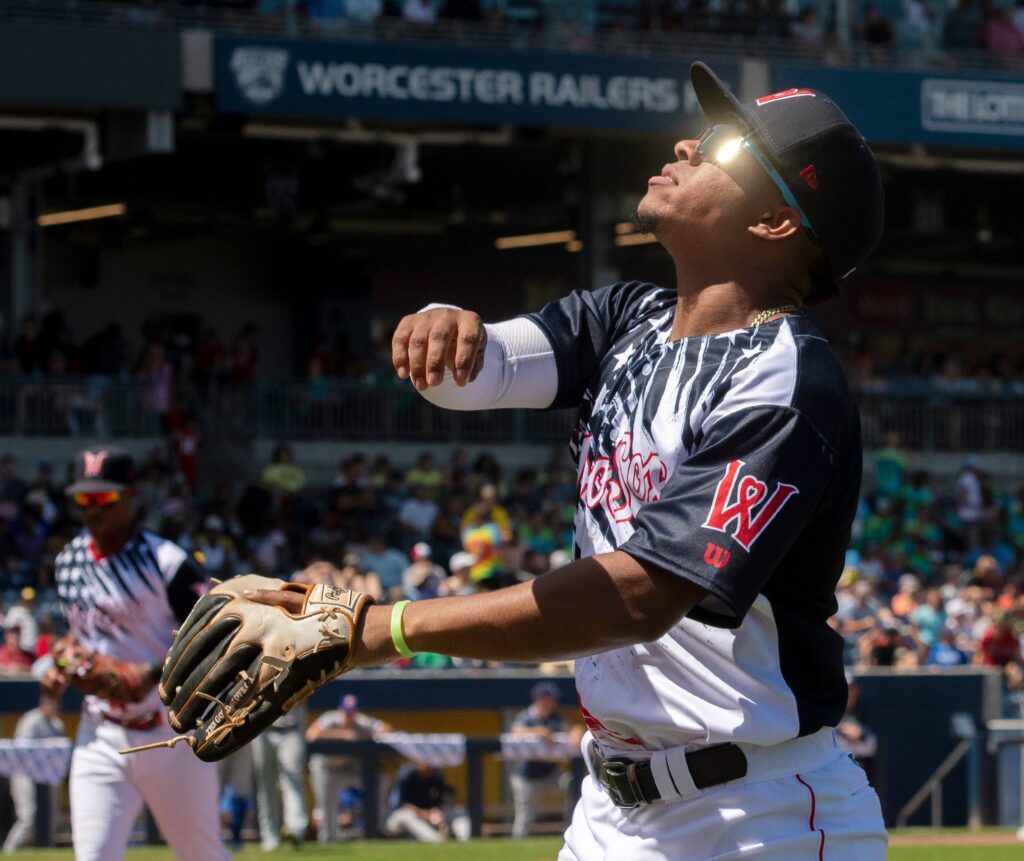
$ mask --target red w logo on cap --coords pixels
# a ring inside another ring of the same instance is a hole
[[[810,188],[816,190],[818,187],[818,181],[816,175],[816,170],[814,164],[810,164],[800,171],[799,174]]]
[[[806,96],[815,97],[815,93],[808,89],[793,88],[782,91],[755,99],[755,103],[760,106],[770,102],[801,96]]]
[[[84,468],[84,477],[91,478],[100,477],[102,472],[102,467],[107,455],[107,451],[101,451],[97,452],[83,452]]]

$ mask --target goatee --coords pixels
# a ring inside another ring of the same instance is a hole
[[[658,225],[658,220],[656,216],[646,214],[640,211],[638,205],[631,213],[630,220],[638,233],[647,234],[654,234]]]

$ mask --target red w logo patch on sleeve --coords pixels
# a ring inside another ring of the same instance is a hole
[[[703,527],[729,534],[748,552],[767,527],[792,497],[800,492],[795,486],[779,482],[769,497],[767,484],[752,476],[739,477],[745,462],[733,459],[728,465],[724,476],[717,485],[711,507]]]

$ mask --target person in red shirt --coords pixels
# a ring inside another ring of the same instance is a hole
[[[1021,660],[1020,640],[1013,629],[1012,617],[1004,613],[998,612],[993,614],[992,624],[982,636],[975,662],[988,666],[1004,666],[1011,662]]]
[[[4,644],[0,648],[0,671],[28,671],[34,662],[33,654],[22,649],[20,645],[20,626],[10,626],[4,630]]]

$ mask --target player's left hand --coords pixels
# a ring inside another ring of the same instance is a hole
[[[139,702],[152,690],[156,681],[151,669],[145,665],[124,661],[87,650],[72,636],[68,635],[57,640],[51,650],[57,676],[53,673],[48,681],[55,690],[58,676],[67,685],[71,685],[84,695],[92,695],[120,704]]]

